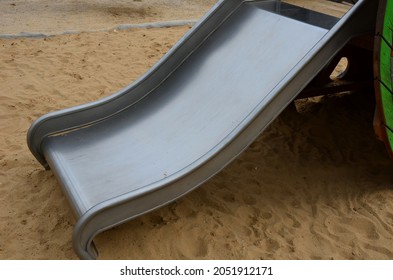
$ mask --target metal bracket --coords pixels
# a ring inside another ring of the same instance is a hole
[[[309,84],[298,96],[297,99],[305,98],[323,95],[332,94],[343,92],[357,92],[362,91],[374,92],[373,57],[373,48],[374,36],[371,34],[354,38],[336,54],[336,55],[327,65]],[[343,57],[347,59],[347,66],[345,70],[336,77],[332,78],[331,75],[335,68]]]

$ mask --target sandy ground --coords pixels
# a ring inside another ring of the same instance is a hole
[[[372,124],[374,106],[371,94],[346,94],[342,95],[297,101],[297,111],[291,106],[236,160],[211,180],[195,191],[172,204],[99,235],[96,240],[102,259],[393,259],[393,162],[388,158],[383,146],[374,136]],[[119,32],[91,32],[42,38],[0,39],[0,259],[76,259],[71,243],[72,228],[75,222],[68,205],[51,171],[45,171],[35,160],[26,146],[26,133],[33,120],[47,112],[94,100],[106,96],[130,83],[150,67],[187,31],[189,27],[158,29],[136,29]],[[40,32],[57,33],[69,30],[96,30],[126,23],[198,18],[214,1],[193,0],[181,1],[160,0],[126,1],[40,1],[2,0],[0,4],[0,34],[18,34],[22,32]],[[333,4],[318,7],[333,13],[340,13]]]

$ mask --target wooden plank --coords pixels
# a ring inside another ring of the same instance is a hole
[[[341,18],[352,6],[352,4],[346,3],[338,3],[330,1],[324,0],[284,0],[283,2],[296,5],[305,8],[326,14],[337,17]]]

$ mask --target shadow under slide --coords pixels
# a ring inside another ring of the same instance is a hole
[[[28,146],[40,163],[53,170],[69,202],[77,220],[74,230],[73,245],[78,257],[89,259],[98,257],[92,240],[98,233],[166,204],[189,192],[217,173],[243,151],[280,113],[328,62],[353,36],[373,32],[378,1],[372,0],[361,0],[340,20],[329,16],[277,1],[253,1],[228,0],[220,1],[153,67],[139,79],[124,89],[108,97],[95,102],[43,115],[33,124],[28,133]]]

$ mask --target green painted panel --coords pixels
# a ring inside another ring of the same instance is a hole
[[[381,44],[380,55],[380,76],[382,83],[383,81],[384,86],[381,86],[381,94],[382,102],[386,123],[389,128],[393,129],[393,98],[392,94],[393,90],[392,81],[392,55],[393,33],[393,0],[387,0],[386,7],[384,17],[384,24],[383,28],[382,35],[385,40],[382,40]],[[393,133],[387,128],[387,134],[391,149],[393,150]]]

